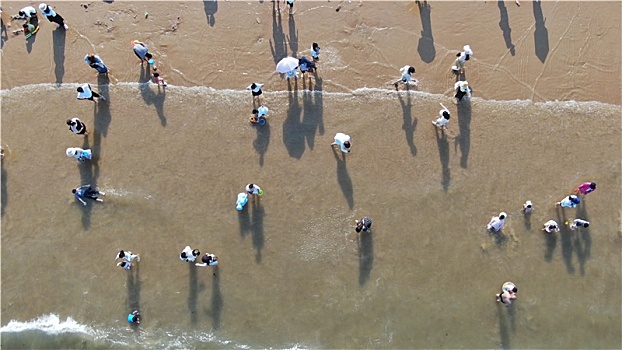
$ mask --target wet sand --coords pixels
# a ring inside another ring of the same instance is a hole
[[[619,28],[607,30],[608,14],[620,9],[620,3],[558,3],[542,3],[550,45],[544,64],[534,50],[534,10],[531,3],[504,3],[514,32],[515,56],[507,49],[499,26],[499,3],[430,3],[435,53],[420,47],[421,18],[415,3],[348,3],[336,14],[337,2],[299,2],[293,23],[281,18],[286,44],[275,42],[271,3],[218,2],[211,27],[202,3],[123,3],[93,3],[82,17],[78,4],[58,4],[57,11],[69,20],[70,29],[65,38],[63,75],[54,60],[53,37],[46,22],[28,55],[20,38],[4,43],[2,61],[2,144],[11,148],[2,166],[2,326],[13,320],[29,321],[47,313],[73,318],[104,333],[108,340],[139,347],[175,345],[170,339],[182,339],[177,347],[216,346],[214,339],[252,347],[378,348],[616,348],[621,342],[620,287],[620,49]],[[316,40],[322,48],[319,77],[289,85],[275,73],[271,44],[280,52],[305,51]],[[141,83],[147,78],[128,45],[137,27],[171,85],[165,92]],[[465,72],[474,89],[474,99],[456,106],[450,100],[454,77],[449,70],[457,49],[468,42],[476,53]],[[83,145],[82,138],[70,134],[63,121],[74,114],[96,129],[84,145],[94,150],[94,160],[80,165],[63,154],[66,147]],[[252,81],[266,82],[265,101],[271,111],[266,128],[255,128],[246,122],[252,99],[244,88]],[[219,255],[219,269],[193,269],[176,259],[186,244]],[[553,205],[581,182],[592,180],[600,187],[576,210],[557,211]],[[104,204],[78,205],[69,190],[83,182],[95,183],[107,193]],[[588,230],[545,235],[539,229],[550,218],[561,223],[578,215],[594,223]],[[396,93],[389,84],[405,63],[417,67],[418,91]],[[267,194],[241,212],[234,210],[236,194],[250,181],[260,184]],[[97,78],[81,59],[93,47],[112,70],[110,82]],[[75,99],[75,86],[88,80],[111,99],[99,105]],[[494,303],[494,295],[507,279],[519,285],[519,299],[510,310]],[[139,268],[127,273],[114,266],[111,259],[119,248],[142,254]],[[344,158],[329,147],[336,131],[352,135],[354,151]],[[484,228],[491,216],[503,210],[510,215],[502,236],[489,235]],[[449,131],[442,135],[431,126],[442,101],[452,112]],[[143,334],[133,336],[122,316],[135,307],[144,314]],[[356,235],[352,222],[366,214],[374,219],[373,234]],[[535,213],[524,219],[519,207],[527,198],[535,202]],[[456,31],[452,31],[456,16],[474,19]],[[581,69],[575,63],[577,46],[587,53]],[[182,17],[177,30],[170,32],[171,20]],[[606,62],[598,51],[614,47]],[[91,25],[99,19],[113,29]],[[49,84],[62,75],[62,86]]]

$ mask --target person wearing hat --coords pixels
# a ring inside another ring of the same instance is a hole
[[[574,193],[576,194],[579,193],[583,195],[584,196],[596,190],[596,183],[592,182],[586,182],[578,186]]]
[[[508,307],[513,303],[513,301],[517,299],[516,292],[517,294],[518,290],[516,286],[511,282],[505,282],[502,287],[502,290],[500,294],[496,294],[496,301],[501,303]]]
[[[91,68],[95,69],[99,72],[97,73],[103,74],[108,73],[108,69],[99,56],[91,53],[88,53],[84,58],[85,63],[87,63]]]
[[[585,228],[589,227],[590,223],[587,221],[582,219],[578,219],[578,217],[576,220],[575,218],[569,226],[570,230],[574,230],[578,227],[582,227]],[[568,224],[568,221],[565,223]]]
[[[149,62],[152,58],[152,56],[148,51],[148,47],[143,43],[137,40],[133,40],[131,43],[134,52],[137,57],[141,60],[141,64],[145,61]]]
[[[406,65],[399,70],[402,74],[401,78],[395,82],[394,83],[395,88],[398,89],[398,85],[401,83],[406,85],[407,84],[416,84],[417,80],[412,78],[412,74],[416,73],[415,72],[415,68],[411,66]]]
[[[334,142],[331,145],[331,147],[336,145],[339,146],[342,152],[348,154],[351,150],[351,140],[350,136],[343,133],[337,133],[334,138]]]
[[[105,196],[105,193],[98,190],[94,190],[90,184],[87,184],[71,190],[77,200],[78,199],[85,207],[88,204],[82,198],[88,198],[94,200],[98,202],[102,202],[104,201],[96,196],[100,195]],[[120,258],[124,258],[123,251],[120,251],[115,261]],[[131,252],[127,252],[130,257],[132,256]]]
[[[81,162],[87,159],[91,159],[92,157],[92,153],[90,149],[82,149],[78,147],[72,147],[66,149],[66,154],[67,156],[76,158],[77,160]]]
[[[455,97],[457,101],[461,101],[464,97],[470,98],[472,89],[469,86],[467,81],[457,81],[454,86],[454,87],[456,91]]]
[[[88,134],[86,126],[79,118],[71,118],[66,121],[66,124],[69,125],[69,130],[71,130],[74,134],[88,136]]]
[[[581,201],[576,195],[571,195],[567,196],[559,202],[556,202],[556,205],[560,206],[563,208],[567,207],[572,208],[576,208],[579,203],[580,205]]]
[[[453,67],[452,65],[452,70],[456,73],[463,73],[464,71],[464,67],[465,63],[469,60],[473,53],[469,45],[465,45],[463,48],[464,51],[457,54],[457,58],[455,61]]]
[[[432,122],[436,127],[440,127],[442,129],[446,129],[448,128],[448,124],[450,117],[450,112],[442,103],[440,104],[442,108],[439,112],[439,117],[436,121],[432,121]]]
[[[135,260],[138,262],[140,261],[140,257],[138,254],[134,254],[130,251],[125,250],[120,250],[116,256],[115,258],[115,262],[120,259],[123,259],[124,261],[131,262]]]
[[[505,212],[501,212],[498,216],[493,216],[490,221],[487,225],[487,229],[490,231],[494,232],[498,232],[503,228],[507,215]]]
[[[194,250],[188,246],[186,246],[182,252],[180,254],[180,260],[188,262],[194,262],[199,255],[200,255],[200,251],[198,249],[194,249]]]
[[[129,323],[140,324],[141,320],[141,316],[138,310],[134,310],[132,313],[128,314],[128,315],[127,319]]]
[[[87,83],[77,88],[77,93],[78,91],[77,98],[79,100],[90,100],[96,103],[98,102],[93,99],[96,98],[105,101],[106,99],[105,97],[100,95],[96,92],[92,90],[91,86]]]
[[[64,23],[64,21],[63,17],[57,14],[52,8],[52,7],[44,3],[40,3],[39,8],[44,16],[51,22],[55,23],[57,28],[60,28],[62,25],[65,30],[69,29],[68,25]]]
[[[525,214],[531,214],[531,213],[533,210],[533,206],[531,201],[529,200],[527,200],[523,205],[522,212]]]
[[[542,230],[547,232],[548,233],[559,232],[560,230],[560,229],[557,223],[553,220],[549,220],[544,224],[544,228]]]
[[[215,254],[206,253],[201,259],[202,263],[195,263],[195,266],[200,267],[205,267],[218,265],[218,258]]]
[[[319,61],[320,48],[318,44],[317,43],[313,43],[310,51],[310,55],[311,55],[314,61],[314,62]]]

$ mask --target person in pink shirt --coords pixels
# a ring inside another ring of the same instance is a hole
[[[596,190],[596,183],[592,182],[586,182],[578,186],[577,190],[575,190],[575,193],[580,193],[585,196],[586,195]]]

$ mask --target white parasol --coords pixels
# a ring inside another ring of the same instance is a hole
[[[286,73],[294,69],[299,66],[299,61],[297,58],[291,57],[287,57],[280,60],[276,66],[276,71],[280,73]]]

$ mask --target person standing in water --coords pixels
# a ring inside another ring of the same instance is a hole
[[[134,310],[132,313],[128,314],[127,319],[129,323],[140,324],[141,322],[141,316],[138,310]]]
[[[487,225],[487,229],[492,232],[498,232],[503,228],[507,215],[505,212],[501,212],[498,216],[493,216],[490,221]]]
[[[394,82],[394,85],[396,89],[397,90],[400,83],[406,85],[411,84],[415,84],[417,81],[412,78],[412,74],[416,73],[415,72],[415,68],[411,66],[407,65],[399,69],[402,74],[402,75],[400,79]]]
[[[372,221],[369,217],[365,216],[360,220],[355,220],[356,225],[355,230],[357,233],[362,231],[364,232],[371,231]]]

